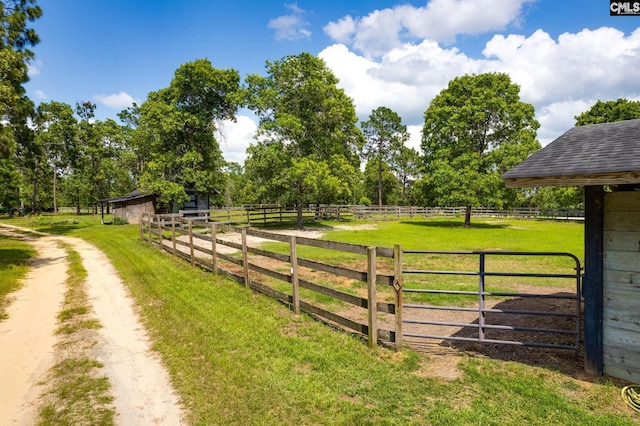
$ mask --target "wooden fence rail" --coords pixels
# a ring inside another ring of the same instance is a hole
[[[305,311],[323,320],[340,325],[367,338],[371,348],[379,343],[394,344],[398,349],[402,343],[402,278],[401,263],[396,259],[402,251],[399,245],[394,248],[373,247],[278,234],[254,229],[207,221],[208,217],[184,218],[173,215],[153,215],[145,214],[140,223],[140,238],[188,261],[193,265],[198,265],[217,274],[221,274],[248,287],[277,299],[291,306],[295,313]],[[298,252],[300,245],[337,251],[359,256],[366,260],[366,268],[362,270],[353,269],[299,256]],[[354,295],[313,281],[319,273],[342,279],[367,283],[367,296]],[[284,243],[288,245],[286,252],[265,250],[248,243],[248,237]],[[331,309],[332,303],[320,303],[314,293],[360,309],[341,309],[339,313]],[[378,290],[394,293],[394,303],[385,302],[382,296],[378,298]],[[393,273],[384,273],[378,265],[378,259],[387,264],[386,269]],[[240,242],[228,238],[240,234]],[[300,289],[307,290],[303,298]],[[381,315],[385,321],[380,326]]]
[[[387,220],[402,220],[420,218],[465,216],[465,207],[376,206],[350,205],[311,205],[302,209],[303,221],[311,221],[323,219],[345,219],[382,221]],[[180,211],[176,214],[161,215],[165,220],[172,217],[189,218],[196,220],[204,220],[228,224],[267,225],[277,223],[295,223],[297,216],[297,210],[292,207],[266,205],[246,206],[207,210],[196,210]],[[580,209],[559,209],[523,208],[504,210],[490,208],[478,207],[471,210],[471,216],[476,217],[550,218],[561,219],[575,219],[584,217],[584,211]]]

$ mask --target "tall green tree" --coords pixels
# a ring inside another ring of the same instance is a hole
[[[628,120],[640,118],[640,101],[630,101],[626,99],[618,99],[615,101],[602,101],[598,100],[590,109],[574,117],[576,121],[575,125],[578,126]]]
[[[0,4],[0,158],[9,158],[16,147],[16,140],[17,136],[14,131],[16,126],[25,126],[29,114],[25,114],[25,103],[26,99],[24,85],[28,80],[28,63],[34,58],[34,54],[29,48],[39,43],[39,38],[35,31],[27,26],[29,22],[34,21],[42,15],[42,10],[35,4],[35,0],[3,0]]]
[[[399,154],[395,159],[393,167],[395,170],[401,187],[400,204],[403,205],[414,205],[417,203],[417,199],[413,195],[413,183],[421,177],[421,159],[418,151],[409,147],[403,146]]]
[[[110,118],[106,120],[96,122],[96,128],[102,149],[102,157],[101,162],[102,178],[98,188],[99,194],[99,198],[107,198],[119,196],[130,192],[136,189],[135,178],[134,174],[136,166],[136,158],[135,154],[129,147],[129,143],[130,129],[126,126],[122,126]]]
[[[79,160],[77,173],[83,176],[89,186],[89,198],[83,201],[87,204],[93,206],[93,214],[97,213],[97,206],[96,201],[104,195],[99,191],[104,179],[103,160],[105,155],[105,151],[102,139],[97,129],[97,123],[94,121],[96,105],[87,101],[76,103],[76,113],[79,118],[78,127],[78,138],[79,148],[82,154]],[[76,205],[78,215],[80,211],[80,204]]]
[[[421,145],[423,151],[426,176],[435,199],[440,204],[466,206],[465,226],[470,226],[471,208],[476,205],[502,207],[506,198],[504,185],[499,176],[540,148],[535,135],[540,124],[535,120],[534,106],[520,101],[519,86],[513,83],[506,73],[488,73],[478,75],[467,75],[453,79],[432,101],[426,112]]]
[[[42,149],[46,161],[49,166],[52,185],[52,200],[54,213],[58,211],[58,180],[60,175],[65,176],[71,172],[71,165],[77,163],[77,122],[72,107],[67,104],[53,101],[48,103],[42,103],[37,107],[34,119],[36,138]]]
[[[28,27],[29,23],[39,18],[42,14],[42,10],[35,4],[35,0],[2,0],[0,4],[0,206],[16,207],[20,202],[20,182],[21,173],[19,166],[18,149],[24,152],[32,148],[33,134],[26,124],[33,111],[33,104],[26,96],[26,92],[23,86],[28,80],[28,63],[35,57],[30,48],[39,42],[39,38],[35,31]]]
[[[221,120],[234,119],[239,105],[239,76],[237,71],[216,69],[208,59],[199,59],[182,65],[177,69],[169,87],[150,93],[147,100],[133,114],[124,117],[137,123],[138,154],[148,156],[141,165],[140,185],[145,190],[159,195],[159,199],[172,207],[188,200],[185,188],[191,188],[201,194],[211,194],[217,191],[222,192],[225,186],[223,168],[225,164],[215,133]]]
[[[364,173],[364,195],[370,199],[375,199],[382,194],[382,205],[398,205],[400,197],[400,183],[386,162],[381,163],[376,160],[371,160],[366,163]],[[382,185],[382,191],[380,191],[380,185]],[[379,171],[382,167],[382,172]]]
[[[342,157],[355,171],[359,166],[358,151],[363,143],[362,131],[357,127],[357,118],[352,100],[337,86],[338,80],[322,60],[306,52],[295,56],[287,56],[280,60],[267,63],[267,76],[249,75],[246,80],[246,103],[260,119],[257,135],[257,143],[248,150],[248,158],[245,165],[248,174],[265,201],[295,203],[298,213],[298,226],[302,227],[302,207],[307,202],[333,202],[345,196],[345,192],[337,189],[345,185],[335,183],[334,178],[344,183],[352,177],[335,174],[329,166],[334,155]],[[299,179],[301,170],[315,174],[313,187],[327,192],[323,194],[314,192],[312,198],[300,188],[308,188],[309,177],[305,183]],[[329,175],[323,174],[328,166]],[[309,166],[314,163],[318,165],[314,168]]]
[[[361,123],[362,128],[366,142],[363,147],[361,156],[369,162],[373,161],[377,163],[378,191],[377,197],[380,208],[383,203],[383,173],[385,164],[395,164],[409,138],[409,134],[399,115],[387,107],[379,107],[373,110],[368,120]]]

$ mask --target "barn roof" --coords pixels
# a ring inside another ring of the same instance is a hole
[[[132,192],[128,194],[123,196],[105,199],[98,200],[98,203],[102,204],[105,203],[114,203],[127,201],[134,200],[146,197],[152,194],[145,194],[137,189]]]
[[[507,187],[607,185],[640,183],[640,119],[574,127],[534,154],[502,175]]]

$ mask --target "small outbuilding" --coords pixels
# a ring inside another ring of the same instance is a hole
[[[585,268],[583,281],[585,369],[592,374],[605,374],[640,384],[640,120],[625,121],[574,127],[503,175],[507,187],[566,186],[585,186]]]
[[[138,190],[123,196],[99,200],[98,201],[102,209],[102,213],[104,213],[104,206],[109,205],[112,211],[113,218],[118,218],[125,220],[129,223],[139,223],[143,214],[147,213],[153,215],[156,211],[156,196],[152,194],[145,194]]]

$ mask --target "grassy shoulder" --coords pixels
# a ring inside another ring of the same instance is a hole
[[[462,375],[452,380],[441,379],[429,373],[437,364],[436,357],[423,355],[407,350],[398,353],[385,349],[369,350],[361,339],[335,330],[304,315],[296,316],[283,305],[158,251],[139,240],[136,226],[101,226],[98,219],[80,218],[79,224],[59,226],[55,230],[84,238],[105,251],[128,285],[154,342],[154,348],[160,352],[188,412],[190,424],[374,424],[491,425],[516,424],[599,425],[631,424],[640,419],[620,402],[618,387],[605,381],[593,383],[572,378],[557,372],[513,362],[497,361],[468,355],[455,358]],[[396,239],[402,230],[382,231],[379,227],[376,240]],[[430,226],[412,224],[410,234]],[[499,246],[485,237],[486,245]],[[339,234],[331,233],[329,239],[340,238]]]
[[[8,306],[10,294],[20,288],[21,280],[25,277],[29,270],[29,266],[28,261],[37,254],[29,243],[2,235],[0,235],[0,321],[6,317],[5,309]]]

